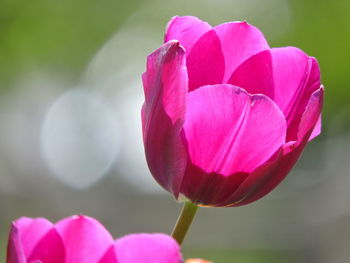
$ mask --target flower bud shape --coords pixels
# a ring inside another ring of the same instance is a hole
[[[262,33],[255,27],[245,22],[230,22],[213,27],[195,17],[173,17],[166,28],[164,44],[147,57],[146,72],[142,75],[145,97],[145,101],[142,110],[143,137],[147,162],[152,174],[159,184],[177,198],[181,195],[198,205],[220,207],[245,205],[263,197],[278,185],[287,175],[298,159],[307,143],[320,133],[324,89],[320,82],[320,72],[317,60],[294,47],[270,48]]]
[[[179,246],[175,240],[164,234],[130,234],[114,241],[112,237],[106,229],[95,219],[85,216],[80,215],[66,218],[54,224],[43,218],[35,218],[35,219],[23,217],[13,222],[9,237],[7,253],[7,263],[136,263],[181,263],[182,259]]]

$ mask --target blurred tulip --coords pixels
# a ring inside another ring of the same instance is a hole
[[[8,245],[7,263],[32,263],[36,262],[49,263],[132,263],[136,262],[143,263],[181,263],[182,259],[179,247],[175,240],[164,234],[134,234],[128,235],[114,241],[110,234],[99,222],[92,218],[80,215],[66,218],[54,224],[43,218],[39,218],[33,219],[24,217],[17,220],[12,224]]]
[[[307,143],[320,133],[321,123],[321,113],[324,90],[320,83],[320,73],[317,60],[294,47],[270,48],[261,31],[245,22],[229,22],[212,28],[209,24],[194,17],[186,17],[174,17],[168,24],[165,35],[165,44],[148,56],[146,71],[143,75],[143,81],[145,100],[142,111],[143,135],[147,162],[152,174],[159,184],[175,196],[183,195],[195,204],[209,206],[238,206],[250,203],[266,195],[280,183],[293,167]]]

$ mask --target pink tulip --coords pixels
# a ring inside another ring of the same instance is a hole
[[[321,123],[321,113],[324,90],[320,83],[320,73],[317,60],[294,47],[270,48],[263,35],[258,29],[245,22],[230,22],[213,27],[195,17],[174,17],[168,24],[165,35],[165,44],[148,56],[146,71],[143,75],[145,101],[142,111],[143,137],[148,165],[154,178],[177,198],[181,194],[196,204],[210,206],[241,206],[252,202],[266,195],[282,181],[293,167],[307,143],[320,133]]]
[[[99,222],[92,218],[80,215],[66,218],[54,224],[43,218],[32,219],[23,217],[15,221],[12,226],[9,238],[8,247],[7,263],[133,263],[137,262],[142,263],[178,263],[182,262],[180,250],[178,244],[170,237],[164,234],[131,234],[114,241],[109,233]]]

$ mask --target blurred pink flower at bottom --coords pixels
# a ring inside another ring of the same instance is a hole
[[[182,258],[179,245],[173,238],[164,234],[147,234],[143,233],[135,234],[130,234],[116,240],[114,240],[108,231],[96,219],[82,215],[65,218],[55,224],[43,218],[32,218],[22,217],[13,222],[9,236],[7,252],[7,263],[118,263],[178,263],[182,262]]]

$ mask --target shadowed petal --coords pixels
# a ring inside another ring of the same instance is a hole
[[[214,172],[209,173],[191,163],[187,167],[183,181],[181,187],[181,193],[189,199],[195,204],[214,207],[219,206],[224,206],[231,203],[226,201],[229,200],[233,193],[247,177],[250,174],[241,172],[235,173],[229,176],[222,175]]]
[[[191,52],[188,56],[187,60],[187,64],[189,80],[189,91],[194,90],[199,87],[205,85],[222,83],[225,71],[225,62],[223,54],[221,49],[221,45],[220,40],[217,34],[214,30],[210,30],[201,37],[193,47]]]
[[[112,245],[110,247],[104,255],[99,262],[100,263],[118,263],[115,252],[115,247],[116,246]]]
[[[187,160],[186,153],[180,137],[180,133],[184,120],[186,96],[187,96],[187,73],[185,63],[185,52],[178,42],[174,41],[169,41],[149,56],[147,60],[147,70],[143,77],[143,82],[145,94],[145,102],[142,111],[142,116],[143,136],[147,162],[152,174],[159,183],[166,189],[172,192],[177,197]]]
[[[131,234],[117,240],[115,244],[115,252],[117,256],[117,263],[132,263],[136,262],[143,263],[181,263],[182,259],[179,246],[176,241],[169,236],[162,234]]]
[[[85,263],[94,263],[98,262],[106,252],[109,247],[113,244],[113,240],[111,236],[108,232],[99,222],[92,218],[80,215],[64,219],[57,223],[55,226],[58,232],[62,238],[66,248],[66,259],[65,263],[73,263],[80,262],[83,258]]]
[[[259,52],[264,50],[269,49],[268,43],[263,35],[259,29],[245,22],[231,22],[223,24],[214,27],[214,29],[220,39],[222,52],[224,56],[225,60],[225,75],[222,83],[227,83],[235,69],[243,62],[250,57],[255,54]]]
[[[311,135],[314,134],[314,128],[320,118],[323,101],[323,96],[324,90],[323,87],[313,93],[308,103],[305,111],[302,117],[298,133],[298,141],[292,141],[285,144],[281,149],[279,154],[269,162],[256,169],[241,185],[230,198],[232,206],[241,206],[255,201],[263,197],[276,187],[288,174],[297,161],[310,138]]]
[[[286,123],[283,114],[273,102],[267,97],[263,95],[256,95],[250,96],[243,90],[237,87],[226,84],[202,87],[190,93],[188,97],[188,109],[184,126],[184,131],[190,158],[192,163],[208,173],[212,172],[228,176],[237,172],[250,172],[267,160],[285,143]]]
[[[259,53],[255,55],[248,59],[239,66],[234,72],[232,76],[229,81],[230,84],[239,86],[243,88],[251,94],[264,94],[274,100],[274,82],[273,61],[272,57],[271,50],[267,50]]]
[[[292,141],[285,144],[271,161],[264,164],[259,167],[244,180],[236,191],[231,195],[226,202],[226,206],[242,206],[257,200],[261,198],[267,194],[277,186],[287,175],[295,164],[299,157],[305,145],[296,147],[296,141]]]
[[[14,225],[16,224],[12,224],[9,236],[8,244],[7,249],[7,258],[6,262],[9,263],[27,263],[25,255],[20,236],[20,230]]]
[[[37,243],[28,259],[29,263],[33,262],[54,263],[60,263],[65,262],[65,249],[62,238],[59,235],[56,229],[53,228]]]
[[[165,35],[164,42],[167,42],[171,40],[178,40],[185,49],[188,56],[193,46],[201,36],[212,28],[209,24],[195,17],[191,16],[184,16],[180,17],[175,15],[169,22],[167,26]]]

